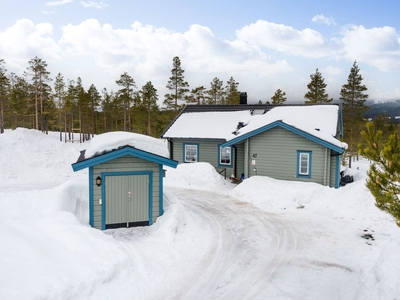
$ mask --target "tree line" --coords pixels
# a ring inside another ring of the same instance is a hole
[[[216,77],[211,81],[209,90],[203,86],[199,86],[190,90],[189,85],[185,80],[184,74],[179,57],[174,57],[171,75],[166,86],[170,93],[166,94],[162,107],[158,104],[159,96],[157,90],[150,80],[138,90],[134,79],[125,71],[115,82],[119,88],[116,92],[110,91],[105,88],[99,91],[93,83],[86,91],[80,77],[75,80],[66,79],[60,72],[53,80],[47,70],[46,60],[36,57],[29,61],[26,71],[21,75],[13,73],[7,74],[6,64],[5,60],[0,58],[0,133],[4,133],[4,128],[13,128],[20,127],[33,128],[44,132],[51,131],[63,132],[66,140],[72,140],[74,132],[81,142],[94,135],[109,131],[121,130],[135,132],[158,137],[182,108],[185,104],[239,104],[240,93],[237,88],[239,84],[232,76],[227,82],[225,87],[221,80]]]

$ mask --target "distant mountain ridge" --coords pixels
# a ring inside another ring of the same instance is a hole
[[[380,103],[370,101],[366,104],[370,107],[369,111],[363,114],[363,118],[373,119],[379,114],[386,114],[386,116],[391,118],[395,120],[396,123],[400,121],[400,100],[394,100],[396,101],[384,102],[378,102]]]

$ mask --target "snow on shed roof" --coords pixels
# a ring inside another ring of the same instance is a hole
[[[122,132],[118,131],[116,132],[110,132],[98,135],[93,138],[90,142],[88,147],[85,152],[85,159],[87,159],[100,154],[114,150],[124,146],[131,146],[137,149],[158,155],[164,157],[169,158],[169,152],[165,143],[161,140],[145,135],[128,132]]]
[[[247,110],[231,111],[225,111],[221,110],[200,112],[197,110],[193,112],[183,112],[167,130],[162,136],[166,138],[178,138],[221,139],[227,141],[234,139],[241,135],[251,132],[269,124],[279,121],[308,133],[341,148],[345,148],[345,145],[336,139],[339,111],[339,105],[303,105],[299,106],[278,106],[265,110],[260,109],[255,111],[249,106]],[[237,130],[238,122],[242,122],[245,126]]]

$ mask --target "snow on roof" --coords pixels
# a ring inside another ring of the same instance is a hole
[[[339,109],[338,105],[315,105],[313,106],[285,106],[275,107],[271,109],[264,114],[251,114],[251,110],[231,111],[216,111],[212,112],[208,111],[202,112],[183,113],[171,126],[162,137],[189,138],[200,138],[221,139],[229,141],[239,136],[253,131],[276,121],[281,121],[286,124],[301,130],[341,148],[346,146],[336,139]],[[238,122],[242,122],[245,126],[237,130]],[[236,130],[236,134],[232,133]]]
[[[85,155],[85,160],[99,154],[113,150],[117,149],[124,146],[131,146],[137,149],[155,154],[161,156],[169,158],[169,152],[165,143],[161,140],[145,135],[128,132],[110,132],[102,134],[96,136],[90,141],[89,146],[86,150]]]

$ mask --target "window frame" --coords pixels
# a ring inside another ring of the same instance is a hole
[[[302,178],[311,178],[311,174],[312,158],[312,152],[310,151],[306,151],[298,150],[297,153],[297,177]],[[302,157],[307,157],[307,172],[302,172],[302,164],[301,166],[302,161]]]
[[[222,163],[221,158],[222,153],[222,149],[221,145],[223,145],[222,144],[218,145],[218,166],[221,167],[232,167],[232,146],[227,146],[222,148],[229,148],[230,150],[229,164],[225,163]]]
[[[195,143],[183,143],[183,162],[186,163],[194,163],[199,161],[199,144]],[[185,159],[187,158],[186,151],[187,153],[187,146],[195,147],[196,151],[195,157],[195,161]]]

